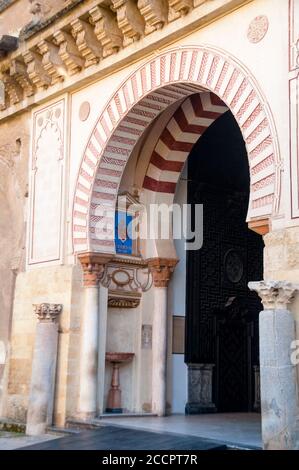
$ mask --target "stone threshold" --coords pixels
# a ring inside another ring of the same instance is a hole
[[[62,427],[60,427],[52,425],[53,426],[47,426],[46,431],[46,433],[53,434],[58,434],[64,436],[75,435],[81,432],[80,431],[80,430],[72,428]]]
[[[119,418],[123,417],[124,418],[133,417],[135,418],[154,417],[158,415],[151,413],[134,413],[104,413],[95,418],[89,419],[84,420],[76,417],[72,417],[66,420],[66,431],[73,429],[94,429],[105,426],[107,424],[102,420],[108,419],[115,418]],[[57,428],[58,430],[61,428]]]
[[[132,417],[136,418],[141,417],[154,417],[158,415],[154,413],[139,413],[129,412],[125,412],[123,413],[104,413],[99,415],[99,417],[95,418],[95,420],[99,420],[109,418],[121,418],[121,417],[125,418]]]

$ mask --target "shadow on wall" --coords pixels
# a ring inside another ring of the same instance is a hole
[[[3,383],[4,369],[6,358],[6,349],[4,341],[0,340],[0,405],[1,403],[3,394]],[[0,406],[0,411],[1,409],[1,405]],[[1,305],[1,301],[0,299],[0,303]]]
[[[10,266],[12,254],[12,246],[13,242],[9,236],[10,232],[9,208],[7,200],[0,186],[0,411],[1,409],[4,387],[4,373],[6,358],[6,344],[8,340],[11,320],[12,298],[12,292],[14,276]],[[2,185],[2,177],[1,179],[1,187]]]
[[[12,317],[12,311],[16,274],[23,269],[24,264],[25,219],[24,215],[25,203],[27,195],[29,145],[28,114],[14,120],[9,126],[5,123],[1,124],[0,161],[0,413],[1,415],[2,396],[5,392],[5,364],[8,360],[8,349]]]

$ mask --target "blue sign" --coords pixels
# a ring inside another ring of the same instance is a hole
[[[132,229],[132,224],[133,216],[128,214],[125,212],[116,212],[115,217],[115,243],[116,253],[123,254],[132,254],[133,250]]]

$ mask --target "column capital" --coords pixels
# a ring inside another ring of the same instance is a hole
[[[62,311],[63,306],[62,305],[62,304],[40,303],[42,304],[33,304],[35,314],[38,316],[38,320],[41,322],[55,322],[58,316]]]
[[[152,258],[147,260],[148,265],[153,277],[153,282],[155,287],[167,287],[175,267],[179,260],[178,259],[164,258],[160,258]]]
[[[297,290],[299,290],[299,285],[286,281],[267,281],[264,280],[260,281],[249,282],[248,285],[249,289],[257,292],[263,304],[265,310],[287,310],[287,306],[291,301]]]
[[[104,271],[105,265],[112,259],[113,255],[109,254],[98,253],[88,252],[78,254],[78,258],[82,266],[83,270],[83,277],[84,287],[97,287],[102,276]]]

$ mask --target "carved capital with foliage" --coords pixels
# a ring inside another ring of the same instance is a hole
[[[42,304],[35,304],[33,305],[35,313],[38,317],[39,322],[55,322],[57,319],[58,315],[62,312],[63,306],[60,304],[44,303],[40,303]]]
[[[97,287],[101,278],[103,275],[106,263],[107,264],[113,256],[109,255],[88,252],[86,253],[82,253],[77,256],[82,266],[83,270],[83,281],[85,287]]]
[[[176,265],[179,261],[177,259],[161,258],[152,258],[148,260],[147,259],[149,268],[152,274],[154,286],[157,287],[167,287],[173,273]]]
[[[253,282],[249,282],[248,285],[249,289],[257,292],[263,304],[265,310],[287,310],[287,306],[292,300],[296,292],[299,288],[299,285],[294,284],[290,282],[284,281],[266,281],[262,280],[262,281]]]

